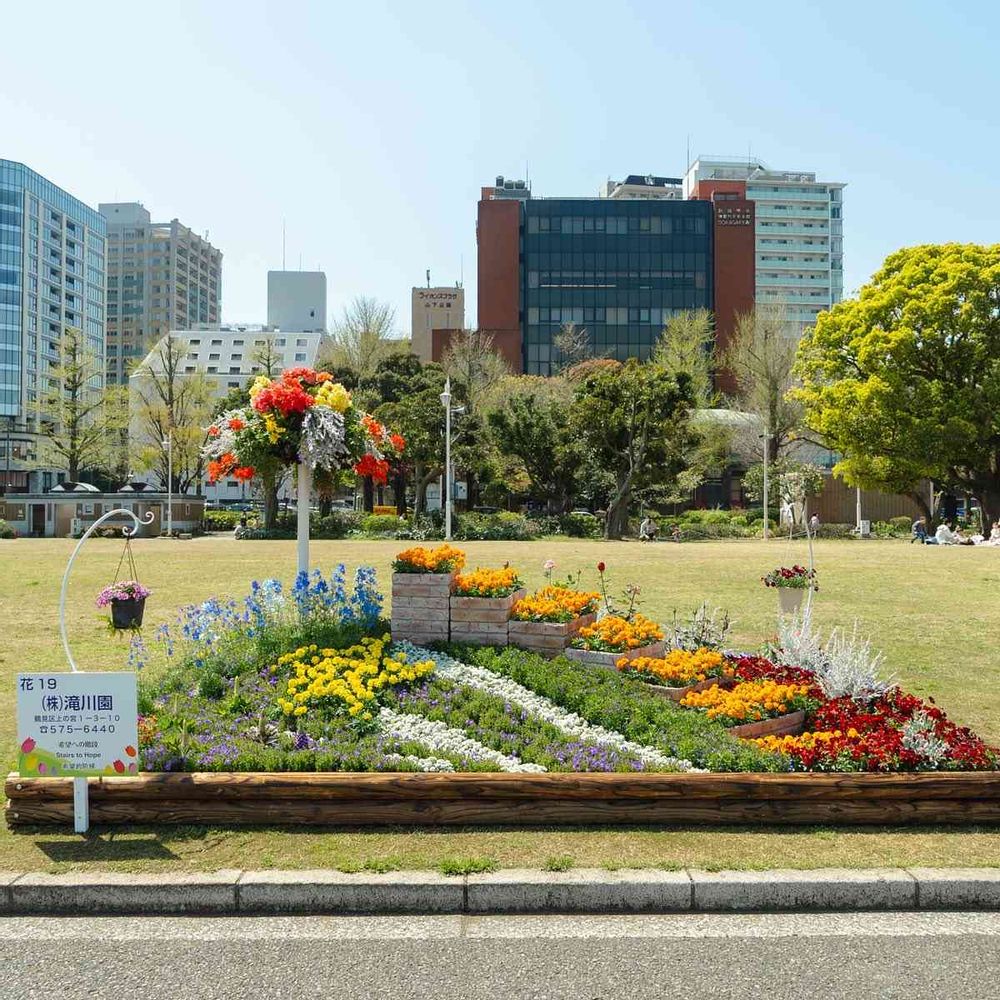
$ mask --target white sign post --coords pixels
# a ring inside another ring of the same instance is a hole
[[[71,673],[19,674],[17,678],[17,736],[19,748],[18,770],[22,777],[72,776],[74,780],[74,815],[76,832],[85,832],[90,824],[86,779],[90,775],[130,775],[138,772],[137,682],[132,672],[75,672]]]

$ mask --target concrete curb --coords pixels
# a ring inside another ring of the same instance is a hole
[[[693,869],[681,871],[576,869],[559,873],[514,869],[462,877],[446,877],[430,871],[350,874],[327,870],[297,871],[221,871],[213,873],[135,874],[88,872],[53,875],[41,873],[0,873],[0,914],[211,914],[218,915],[367,914],[550,914],[859,911],[1000,910],[1000,869],[912,869],[842,870],[838,869],[707,872]]]

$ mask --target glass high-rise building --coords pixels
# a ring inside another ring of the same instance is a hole
[[[44,489],[54,484],[59,472],[38,466],[39,402],[54,386],[51,372],[60,365],[60,339],[68,326],[83,331],[89,348],[102,363],[105,356],[106,225],[101,214],[21,163],[0,159],[0,418],[7,418],[0,442],[0,483],[11,489]]]
[[[749,240],[732,251],[732,234],[752,231],[752,218],[719,211],[712,200],[681,200],[679,179],[635,177],[598,198],[534,198],[524,182],[499,179],[494,187],[483,188],[478,210],[478,323],[515,370],[538,375],[552,375],[563,362],[557,342],[559,331],[572,323],[594,357],[646,359],[672,315],[695,308],[725,313],[717,328],[725,333],[736,308],[749,308],[753,301],[752,250]]]

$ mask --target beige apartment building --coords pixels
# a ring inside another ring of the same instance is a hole
[[[458,285],[452,287],[413,287],[411,297],[411,352],[424,362],[438,361],[447,344],[451,331],[462,330],[465,324],[464,301],[464,289]]]
[[[139,203],[100,203],[99,211],[107,221],[107,382],[125,383],[130,372],[169,331],[220,324],[221,274],[222,252],[176,219],[166,223],[152,223],[150,213]]]

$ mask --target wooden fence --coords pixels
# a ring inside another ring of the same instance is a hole
[[[1000,772],[980,773],[854,774],[739,774],[249,773],[142,774],[130,778],[89,778],[90,816],[94,825],[137,825],[160,824],[376,826],[381,825],[471,825],[516,826],[575,824],[967,824],[1000,823]],[[24,778],[12,773],[5,783],[7,825],[15,829],[44,824],[72,825],[73,810],[72,778]]]

